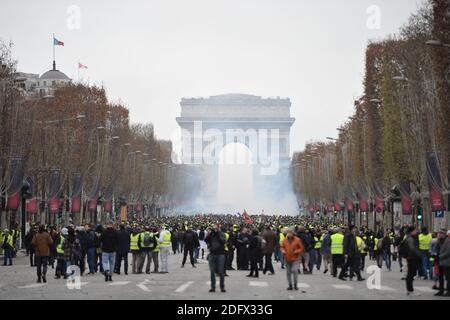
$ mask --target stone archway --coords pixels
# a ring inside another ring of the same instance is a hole
[[[216,182],[218,177],[217,166],[219,152],[227,144],[231,142],[240,142],[244,144],[252,151],[252,161],[256,166],[254,177],[256,184],[270,185],[270,181],[282,173],[280,169],[287,168],[290,163],[290,129],[295,120],[290,114],[291,103],[289,98],[263,98],[258,96],[243,94],[226,94],[203,98],[182,98],[180,103],[181,109],[181,116],[176,118],[182,132],[181,162],[202,168],[202,188],[201,193],[204,198],[214,198],[217,194],[217,187]]]

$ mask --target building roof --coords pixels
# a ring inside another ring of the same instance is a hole
[[[55,80],[53,79],[62,80],[70,80],[68,76],[62,72],[61,72],[58,70],[49,70],[40,76],[40,79],[46,79]]]
[[[181,106],[186,105],[206,105],[227,106],[231,105],[236,106],[283,106],[290,107],[291,103],[289,98],[282,98],[278,97],[274,98],[263,98],[260,96],[250,95],[248,94],[232,93],[230,94],[224,94],[212,96],[205,98],[182,98],[180,102]]]

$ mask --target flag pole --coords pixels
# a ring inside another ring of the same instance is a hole
[[[56,70],[55,55],[55,44],[54,42],[55,36],[53,32],[52,45],[53,43],[53,70]]]
[[[77,73],[78,83],[80,81],[79,72],[80,68],[79,67],[79,63],[78,61],[77,69]]]

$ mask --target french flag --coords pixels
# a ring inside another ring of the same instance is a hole
[[[55,45],[64,46],[64,42],[57,40],[54,36],[53,40],[53,44]]]

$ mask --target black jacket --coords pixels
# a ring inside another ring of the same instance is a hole
[[[129,252],[130,250],[130,235],[128,231],[126,230],[119,230],[118,233],[118,244],[117,253],[121,254],[125,254]]]
[[[209,233],[205,239],[205,241],[208,245],[209,251],[210,249],[210,254],[215,255],[220,255],[225,254],[225,246],[226,238],[224,233],[222,232],[217,232],[214,230]]]
[[[356,238],[354,234],[350,233],[346,233],[344,237],[343,248],[343,253],[346,255],[351,256],[349,257],[360,255],[360,253],[358,249]]]
[[[257,236],[252,235],[251,237],[250,235],[249,254],[249,258],[252,259],[257,259],[261,256],[262,252],[261,245],[261,241],[259,237]]]
[[[102,252],[108,253],[112,253],[117,251],[118,247],[118,234],[116,230],[112,228],[106,228],[100,237]]]
[[[200,246],[200,245],[197,233],[191,230],[187,231],[186,231],[183,236],[183,243],[186,249],[192,249]]]

